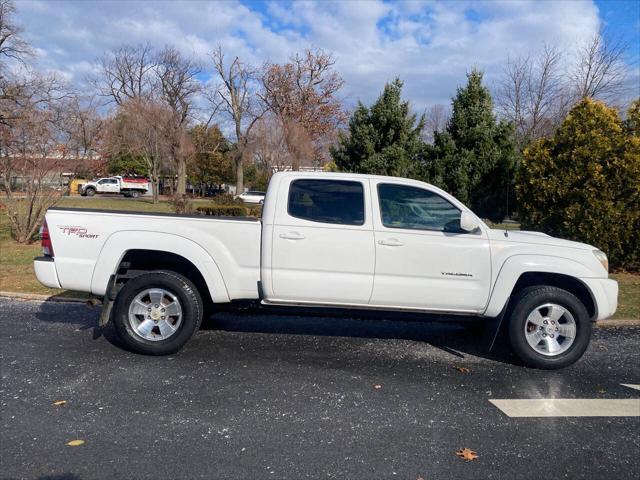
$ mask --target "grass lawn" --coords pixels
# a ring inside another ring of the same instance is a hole
[[[41,249],[39,243],[28,245],[21,245],[12,240],[10,233],[10,227],[8,219],[5,213],[0,213],[0,291],[5,291],[43,294],[61,296],[88,297],[88,294],[50,289],[41,285],[37,280],[34,273],[32,263],[34,257],[41,255]],[[57,206],[75,208],[87,208],[152,212],[171,212],[172,210],[168,202],[161,202],[154,205],[151,200],[141,199],[136,200],[120,198],[82,197],[63,197]],[[196,201],[199,203],[207,201]]]
[[[41,254],[41,250],[38,243],[30,245],[19,245],[11,239],[8,219],[4,213],[0,213],[0,291],[46,294],[61,296],[88,297],[88,294],[50,289],[43,286],[36,280],[32,265],[33,258]],[[155,205],[151,201],[114,198],[106,198],[64,197],[58,205],[62,207],[91,208],[135,211],[158,212],[171,212],[171,206],[165,201]],[[614,318],[640,318],[640,275],[628,273],[615,273],[610,276],[619,282],[620,290],[618,310]],[[197,200],[194,202],[206,204],[207,200]],[[507,226],[512,229],[512,224]]]
[[[610,276],[619,282],[619,287],[618,308],[614,318],[640,319],[640,274],[624,273],[617,273]]]

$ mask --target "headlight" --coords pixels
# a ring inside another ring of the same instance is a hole
[[[608,259],[605,253],[599,250],[593,250],[593,254],[602,265],[608,273],[609,269]]]

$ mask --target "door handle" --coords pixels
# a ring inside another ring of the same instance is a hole
[[[300,240],[305,239],[305,236],[296,232],[288,232],[279,235],[280,238],[290,240]]]
[[[398,246],[402,246],[405,244],[394,238],[389,238],[391,239],[379,240],[377,243],[380,245],[397,247]]]

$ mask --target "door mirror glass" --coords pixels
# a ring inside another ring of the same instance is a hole
[[[476,216],[467,211],[462,211],[460,218],[460,229],[465,232],[473,232],[477,230],[480,226],[480,222]]]

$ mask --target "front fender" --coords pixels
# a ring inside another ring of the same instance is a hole
[[[522,274],[530,272],[553,273],[571,276],[581,281],[579,277],[589,277],[594,274],[589,268],[574,260],[563,257],[547,255],[514,255],[505,260],[497,275],[484,316],[491,317],[497,316],[505,306],[518,280]]]
[[[115,273],[126,252],[130,250],[143,250],[166,251],[182,256],[193,264],[199,270],[207,284],[212,300],[217,303],[229,302],[230,298],[220,270],[212,257],[198,244],[187,238],[172,234],[153,231],[120,231],[111,235],[103,245],[93,271],[91,283],[91,293],[101,296],[105,294],[110,276]]]

